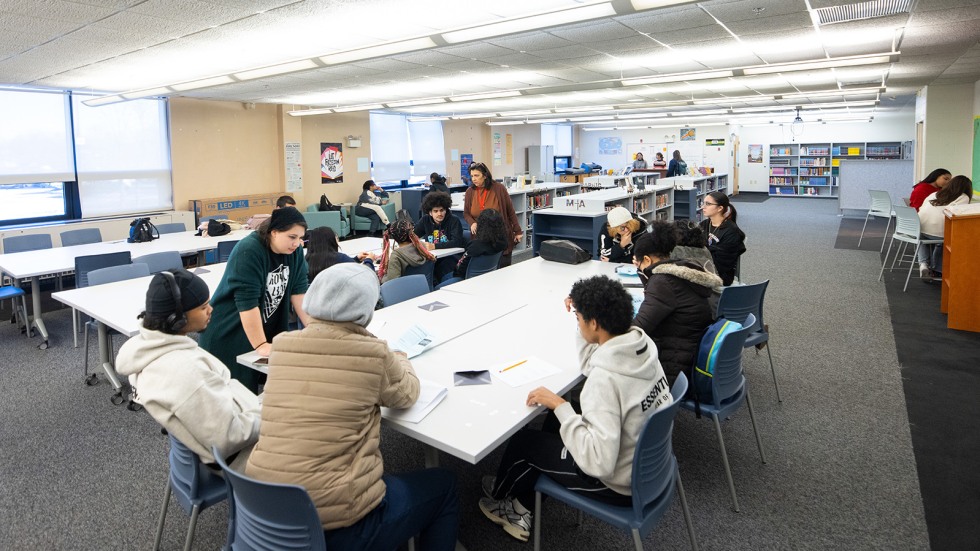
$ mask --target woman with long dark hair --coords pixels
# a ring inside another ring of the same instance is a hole
[[[718,273],[725,286],[731,285],[735,276],[739,256],[747,250],[744,243],[745,234],[736,224],[737,212],[726,193],[715,191],[707,194],[702,202],[702,211],[705,218],[700,224],[701,229],[707,239],[705,243],[711,255]]]
[[[490,255],[505,251],[509,243],[507,228],[499,212],[493,209],[485,209],[480,215],[477,221],[476,230],[466,248],[465,252],[459,261],[455,269],[454,276],[461,278],[465,277],[467,267],[471,259],[479,256]]]
[[[687,163],[682,158],[679,150],[674,150],[671,160],[668,165],[667,172],[665,177],[684,176],[688,176],[688,170]]]
[[[523,231],[517,217],[508,190],[501,184],[495,183],[487,166],[483,163],[474,163],[469,166],[472,185],[466,190],[464,202],[464,218],[470,226],[471,234],[476,234],[477,217],[486,209],[495,209],[502,215],[509,233],[508,245],[501,258],[499,266],[503,267],[511,265],[511,254],[515,244],[523,240]]]
[[[265,380],[265,375],[237,363],[237,356],[254,350],[262,356],[270,355],[273,337],[287,330],[291,309],[303,324],[307,324],[309,319],[302,306],[303,299],[309,284],[307,265],[301,245],[307,228],[306,220],[294,206],[273,210],[271,217],[261,224],[257,230],[240,241],[233,249],[223,276],[211,300],[214,309],[211,322],[200,336],[200,346],[221,360],[231,372],[232,376],[255,393]]]
[[[382,283],[401,277],[404,269],[410,266],[422,266],[426,261],[434,262],[435,258],[414,232],[414,225],[410,219],[398,219],[384,232],[383,249],[378,272],[379,277]],[[393,247],[397,242],[397,248]]]
[[[944,208],[948,206],[971,203],[973,193],[973,185],[971,180],[962,174],[951,179],[944,187],[926,197],[918,212],[920,223],[920,231],[923,238],[940,239],[944,238],[944,226],[945,220],[943,212]],[[942,245],[921,245],[918,250],[918,260],[920,264],[920,277],[925,278],[937,277],[942,272]]]
[[[367,252],[360,252],[355,259],[340,251],[338,237],[332,228],[324,226],[309,231],[308,235],[306,259],[308,266],[308,276],[311,284],[318,273],[335,264],[350,262],[360,262],[374,270],[374,261],[378,259],[374,254]]]
[[[918,211],[927,197],[946,186],[952,177],[950,172],[943,168],[937,168],[930,173],[925,179],[914,186],[909,199],[909,205]]]

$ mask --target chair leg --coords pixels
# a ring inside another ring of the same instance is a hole
[[[878,281],[881,281],[885,267],[887,266],[887,261],[894,243],[894,236],[889,244],[887,251],[883,260],[882,266],[879,275]]]
[[[913,252],[913,260],[911,260],[904,287],[903,288],[903,292],[907,291],[908,282],[909,282],[912,271],[916,264],[916,260],[918,257],[918,252],[920,247],[922,246],[921,243],[917,243],[914,251]]]
[[[885,241],[887,240],[887,232],[890,225],[891,219],[891,217],[888,217],[886,223],[885,234],[884,232],[882,244],[879,253],[883,252],[884,248]]]
[[[754,414],[754,410],[751,403],[750,393],[746,387],[746,402],[755,434],[762,463],[767,463],[760,434],[757,426]]]
[[[158,551],[163,531],[171,494],[171,486],[168,474],[163,502],[160,515],[156,534],[153,547],[153,551]]]
[[[89,325],[86,321],[84,329],[84,334],[83,338],[84,342],[84,375],[87,380],[89,374],[88,370],[89,350]]]
[[[733,479],[721,430],[720,421],[718,415],[714,414],[712,416],[716,430],[720,447],[724,469],[726,474],[727,480],[730,490],[734,511],[739,513],[739,508],[735,489]]]
[[[865,222],[862,231],[860,238],[859,237],[858,248],[859,248],[863,239],[863,236],[870,217],[870,209],[869,212],[866,216]]]
[[[196,526],[197,519],[200,512],[200,504],[195,504],[192,509],[188,530],[185,542],[184,551],[191,551],[194,534]]]
[[[677,492],[679,496],[683,514],[687,527],[692,548],[693,551],[699,551],[698,545],[692,519],[686,498],[686,494],[678,471],[676,480]]]
[[[634,528],[631,530],[636,551],[643,551],[643,543],[638,529]]]
[[[772,374],[778,402],[782,402],[777,379],[771,354],[770,344],[767,340],[766,348],[770,363],[771,371]]]
[[[535,492],[534,518],[533,539],[533,546],[534,551],[540,551],[541,516],[541,506],[542,498],[540,492]]]

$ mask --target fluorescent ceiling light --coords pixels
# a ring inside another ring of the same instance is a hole
[[[167,87],[158,87],[156,88],[149,89],[128,93],[122,94],[122,97],[128,100],[137,99],[148,97],[165,95],[172,91]]]
[[[311,59],[307,59],[286,63],[280,64],[234,73],[233,76],[237,79],[242,81],[284,74],[317,68],[318,64]]]
[[[410,122],[440,121],[449,120],[449,116],[432,116],[430,117],[409,117],[406,119]]]
[[[521,95],[520,91],[514,90],[510,90],[508,91],[490,92],[486,93],[472,94],[448,97],[450,98],[446,98],[453,102],[472,101],[476,100],[512,97]]]
[[[893,56],[898,56],[900,52],[834,58],[795,63],[785,63],[743,68],[744,75],[759,75],[786,72],[845,67],[889,63],[893,61]]]
[[[430,48],[437,45],[430,37],[422,37],[413,39],[376,45],[364,48],[340,52],[319,57],[319,60],[326,65],[334,65],[367,59],[391,55]]]
[[[521,125],[525,124],[525,121],[493,121],[485,123],[489,126],[502,126]]]
[[[443,98],[433,98],[429,99],[422,99],[387,102],[385,105],[390,108],[401,107],[415,106],[445,103],[447,101]]]
[[[608,1],[603,3],[556,11],[480,25],[464,29],[442,33],[442,39],[451,44],[476,40],[543,28],[612,16],[616,15],[616,11]]]
[[[630,86],[654,84],[680,82],[695,80],[701,80],[731,77],[735,74],[730,70],[722,71],[708,71],[689,73],[682,73],[652,77],[645,77],[626,79],[621,80],[624,86]]]
[[[366,104],[368,105],[347,106],[345,107],[333,108],[333,112],[338,113],[342,113],[360,111],[378,109],[382,109],[385,107],[381,104]]]
[[[92,99],[83,101],[84,104],[91,107],[106,105],[114,103],[121,102],[126,100],[123,96],[118,94],[116,95],[103,96],[96,98]]]
[[[177,92],[185,91],[231,83],[235,81],[230,76],[226,75],[214,77],[193,81],[170,85],[170,88]]]
[[[544,119],[539,119],[529,120],[528,123],[563,123],[568,122],[573,119],[563,118],[548,118]]]
[[[811,98],[836,97],[843,97],[861,95],[879,94],[885,91],[885,87],[871,87],[867,88],[859,88],[843,90],[838,89],[834,90],[818,91],[794,94],[780,95],[776,98],[782,100],[806,100]]]
[[[321,109],[315,109],[299,110],[289,111],[288,114],[295,117],[307,116],[324,114],[333,113],[333,110],[328,108],[323,108]]]
[[[558,108],[554,109],[554,113],[570,113],[585,112],[600,111],[613,110],[616,108],[611,105],[601,105],[603,106],[580,107],[572,107]]]
[[[672,112],[668,113],[672,117],[685,117],[698,116],[715,115],[728,114],[728,109],[716,109],[712,110],[690,111]]]

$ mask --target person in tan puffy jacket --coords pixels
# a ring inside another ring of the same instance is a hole
[[[306,328],[276,336],[269,362],[269,377],[265,387],[260,434],[245,471],[247,475],[263,481],[301,485],[306,489],[318,510],[329,549],[391,550],[418,533],[420,549],[455,549],[459,505],[454,474],[444,469],[428,469],[409,473],[385,474],[380,448],[380,407],[407,408],[414,404],[419,394],[419,382],[407,357],[367,331],[379,294],[378,277],[361,264],[346,263],[333,265],[316,276],[304,298],[303,308],[313,319]]]

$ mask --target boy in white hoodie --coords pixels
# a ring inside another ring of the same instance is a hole
[[[238,381],[230,378],[230,372],[220,360],[201,348],[188,334],[203,331],[209,323],[212,309],[209,303],[210,292],[205,281],[185,270],[156,273],[149,285],[140,333],[123,344],[117,357],[116,368],[120,374],[128,376],[133,390],[133,399],[144,407],[151,416],[173,436],[193,451],[206,463],[214,462],[210,447],[217,446],[233,468],[244,467],[249,452],[259,437],[260,403],[258,398]]]
[[[571,404],[544,387],[530,391],[526,401],[528,406],[542,405],[552,410],[560,423],[559,434],[527,429],[518,433],[509,441],[496,476],[485,478],[483,488],[487,496],[478,503],[485,515],[515,538],[526,542],[530,534],[532,512],[526,507],[533,502],[536,479],[542,471],[560,484],[595,499],[615,505],[630,506],[632,464],[636,443],[643,424],[650,413],[671,403],[670,389],[653,341],[639,328],[631,326],[633,314],[632,298],[620,283],[604,276],[597,276],[575,282],[565,302],[566,309],[576,315],[579,330],[577,337],[581,370],[587,378],[581,393],[581,413],[576,413]]]

